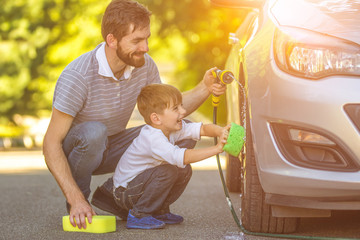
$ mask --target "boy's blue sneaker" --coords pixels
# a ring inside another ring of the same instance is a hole
[[[127,219],[127,222],[126,227],[129,229],[156,229],[163,228],[165,227],[165,223],[162,221],[158,220],[151,216],[141,218],[137,218],[134,216],[129,212]]]
[[[183,222],[184,218],[182,216],[171,213],[166,213],[166,214],[154,216],[154,218],[163,222],[167,224],[178,224],[182,222]]]

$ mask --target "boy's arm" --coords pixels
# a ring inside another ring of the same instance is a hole
[[[200,132],[200,136],[216,137],[220,137],[222,133],[224,128],[219,126],[215,124],[203,124],[201,127]]]
[[[218,146],[220,144],[205,148],[199,149],[188,149],[185,151],[184,158],[184,165],[197,162],[208,158],[219,153],[223,152],[222,147]]]
[[[202,125],[200,132],[200,135],[203,136],[215,137],[219,137],[219,141],[218,141],[217,145],[212,146],[210,147],[199,149],[188,149],[185,151],[184,158],[184,165],[191,163],[197,162],[203,160],[219,153],[223,152],[223,148],[226,143],[226,140],[228,136],[228,132],[230,128],[230,125],[229,125],[225,127],[221,127],[214,124],[208,124],[206,125]]]

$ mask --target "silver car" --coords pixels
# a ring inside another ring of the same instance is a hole
[[[233,46],[226,64],[226,69],[232,71],[239,80],[232,82],[227,91],[228,121],[244,125],[247,131],[245,148],[239,158],[228,156],[227,172],[227,185],[231,191],[242,191],[242,224],[249,230],[259,232],[288,233],[296,231],[301,217],[329,217],[333,210],[360,210],[360,1],[332,0],[273,0],[269,1],[229,0],[210,0],[213,4],[224,7],[245,7],[250,9],[245,19],[235,33],[230,34],[229,40]],[[245,98],[240,85],[244,85]]]

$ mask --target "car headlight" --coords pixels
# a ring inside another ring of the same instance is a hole
[[[289,28],[285,28],[284,31],[277,29],[274,36],[273,48],[276,62],[280,69],[291,74],[301,77],[313,79],[317,79],[333,75],[360,75],[360,48],[357,44],[341,39],[318,33],[305,30]]]

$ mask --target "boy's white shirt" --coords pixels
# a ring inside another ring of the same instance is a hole
[[[201,122],[197,123],[187,123],[182,120],[182,129],[170,134],[169,139],[165,136],[161,130],[154,128],[149,125],[145,125],[141,130],[139,135],[133,142],[125,152],[121,158],[116,168],[113,178],[114,185],[116,188],[120,186],[126,188],[129,182],[142,172],[146,170],[166,163],[178,166],[184,168],[184,155],[186,148],[180,148],[174,143],[184,139],[192,139],[197,141],[201,139],[200,132],[202,124]]]

